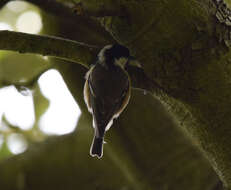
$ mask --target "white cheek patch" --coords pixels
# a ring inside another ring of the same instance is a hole
[[[115,64],[119,66],[123,69],[124,69],[127,62],[128,62],[128,58],[122,57],[118,59],[115,59]]]

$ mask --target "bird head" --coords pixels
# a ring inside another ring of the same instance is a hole
[[[119,44],[114,44],[112,45],[108,45],[103,48],[99,53],[98,55],[99,63],[107,66],[112,65],[117,65],[123,68],[128,61],[130,57],[130,53],[128,48]]]

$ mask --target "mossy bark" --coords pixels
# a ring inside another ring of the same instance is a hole
[[[231,143],[230,138],[231,132],[230,119],[231,109],[230,105],[231,97],[229,68],[230,56],[229,50],[230,40],[230,22],[228,18],[230,11],[221,1],[194,1],[181,0],[177,1],[137,1],[121,2],[128,12],[128,17],[106,18],[105,26],[113,35],[117,40],[129,46],[133,53],[140,61],[144,69],[148,76],[158,83],[168,93],[158,97],[170,110],[182,126],[189,133],[193,140],[203,152],[223,181],[227,188],[231,188]]]

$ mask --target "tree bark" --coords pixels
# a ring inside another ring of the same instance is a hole
[[[141,62],[146,74],[160,85],[167,93],[158,97],[173,114],[179,123],[190,135],[193,141],[204,153],[228,189],[231,189],[231,143],[230,139],[231,131],[230,122],[231,107],[230,109],[231,97],[229,68],[230,53],[229,49],[230,43],[230,23],[229,19],[230,13],[229,9],[224,5],[222,1],[192,1],[180,0],[178,1],[143,1],[141,2],[135,1],[123,4],[129,15],[127,18],[109,18],[104,21],[106,27],[117,40],[130,47],[133,53]]]
[[[88,0],[84,5],[84,10],[95,8],[95,12],[101,11],[98,5],[109,7],[114,6],[119,7],[126,12],[125,16],[106,17],[101,19],[102,23],[115,39],[123,44],[127,45],[135,56],[142,63],[145,73],[163,89],[167,93],[163,94],[158,94],[158,97],[174,115],[182,127],[189,133],[192,138],[194,143],[199,147],[206,156],[224,183],[227,188],[231,188],[231,153],[230,149],[231,141],[229,140],[231,132],[230,125],[230,115],[231,109],[229,105],[231,100],[230,87],[230,69],[229,65],[230,59],[230,10],[223,1],[214,0],[192,1],[180,0],[176,2],[170,1],[137,1],[116,3],[109,0],[99,0],[101,1]]]

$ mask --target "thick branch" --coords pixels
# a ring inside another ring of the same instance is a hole
[[[7,50],[16,51],[20,53],[31,53],[40,54],[44,56],[53,56],[59,58],[68,60],[79,63],[85,66],[91,64],[94,58],[94,53],[97,48],[94,46],[90,46],[86,44],[80,43],[74,41],[56,37],[27,34],[18,32],[6,31],[0,31],[0,50]]]
[[[96,53],[99,49],[94,46],[92,46],[74,41],[61,38],[57,37],[36,35],[9,31],[0,31],[0,50],[7,50],[16,51],[20,53],[32,53],[39,54],[45,56],[51,56],[79,63],[88,68],[90,64],[92,64],[96,57]],[[147,77],[142,69],[138,67],[130,65],[128,68],[129,75],[131,76],[132,82],[133,87],[154,93],[162,93],[163,89],[159,86],[152,80]]]
[[[52,15],[56,18],[56,22],[59,23],[60,29],[59,27],[60,35],[65,38],[69,38],[81,42],[92,44],[99,46],[102,46],[109,43],[113,43],[115,42],[108,32],[105,31],[105,30],[100,24],[97,20],[78,15],[74,12],[73,7],[70,3],[61,2],[57,0],[25,0],[26,2],[31,3],[37,6],[42,9],[41,14],[47,16],[47,13]],[[49,28],[49,22],[47,27],[46,23],[50,21],[48,16],[48,21],[46,16],[46,18],[43,23],[44,25],[45,30],[47,33],[47,28]],[[0,7],[5,5],[6,3],[10,1],[11,0],[3,0],[5,1],[0,1]],[[92,35],[92,31],[94,31],[94,35]],[[71,34],[71,38],[70,38],[70,34]],[[69,37],[67,35],[68,33]]]
[[[231,38],[230,31],[230,10],[224,5],[223,1],[207,0],[200,1],[190,0],[166,1],[156,0],[158,1],[120,1],[121,6],[125,7],[128,12],[129,17],[119,18],[121,17],[105,18],[105,27],[110,31],[114,38],[130,47],[136,58],[140,60],[146,74],[167,92],[167,96],[158,96],[170,109],[184,129],[192,136],[193,140],[200,148],[208,158],[226,186],[231,190],[231,143],[230,138],[231,134],[230,125],[231,105],[230,75],[227,75],[227,70],[230,74],[230,57],[229,51]]]

